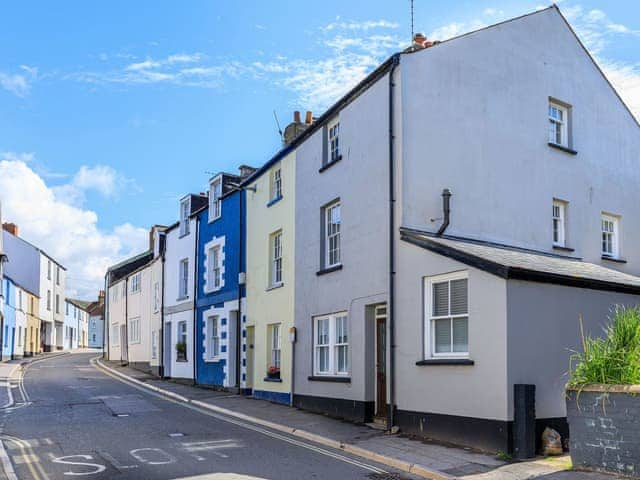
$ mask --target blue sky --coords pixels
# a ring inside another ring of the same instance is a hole
[[[42,246],[68,266],[72,291],[87,297],[99,286],[105,267],[116,260],[144,248],[145,230],[154,223],[172,223],[177,218],[179,197],[188,192],[205,190],[210,171],[234,171],[239,164],[261,165],[281,146],[272,114],[275,109],[283,127],[296,109],[320,113],[390,54],[409,44],[409,1],[372,0],[367,3],[329,0],[321,2],[121,1],[102,2],[73,1],[55,2],[4,2],[0,35],[0,197],[4,205],[4,220],[18,222],[24,237]],[[632,0],[611,2],[563,0],[560,7],[636,113],[640,110],[640,4]],[[415,0],[415,28],[435,39],[443,39],[549,5],[542,1],[467,1],[447,2]]]

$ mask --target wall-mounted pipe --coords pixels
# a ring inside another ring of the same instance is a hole
[[[444,188],[442,194],[443,219],[442,224],[437,232],[438,237],[443,234],[449,225],[450,221],[450,202],[451,192],[448,188]]]

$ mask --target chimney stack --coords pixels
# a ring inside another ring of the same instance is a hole
[[[305,117],[305,121],[306,122],[302,123],[301,118],[300,111],[294,111],[293,122],[288,125],[287,126],[284,131],[283,140],[284,145],[288,145],[292,143],[294,139],[313,123],[313,117],[311,111],[307,111]]]
[[[243,164],[238,167],[241,179],[244,179],[251,175],[254,171],[255,172],[256,168]]]
[[[18,235],[19,237],[19,230],[18,225],[14,223],[7,222],[2,224],[2,228],[6,231],[17,237]]]
[[[105,291],[100,289],[98,297],[98,301],[99,305],[104,305],[105,299]]]

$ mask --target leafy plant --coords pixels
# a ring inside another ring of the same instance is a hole
[[[627,308],[618,306],[613,313],[604,329],[604,338],[582,336],[583,352],[574,352],[571,356],[571,368],[568,386],[574,388],[590,384],[629,385],[640,384],[640,307]]]
[[[176,349],[177,353],[183,354],[187,354],[186,353],[187,346],[185,342],[179,342],[177,343],[176,344]]]

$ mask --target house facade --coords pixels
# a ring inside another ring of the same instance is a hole
[[[24,349],[24,355],[28,357],[41,353],[40,328],[40,320],[38,316],[40,306],[39,304],[40,300],[37,294],[24,289],[26,296],[26,320],[27,336]]]
[[[100,290],[97,302],[92,302],[88,310],[89,315],[87,337],[87,343],[89,348],[104,348],[104,325],[105,303],[105,290]]]
[[[42,300],[40,304],[41,332],[41,339],[43,343],[43,351],[47,352],[57,350],[62,350],[64,347],[64,307],[65,291],[66,269],[43,251],[39,251],[39,295]]]
[[[198,232],[198,226],[194,213],[207,204],[207,196],[188,194],[180,200],[180,221],[170,227],[165,231],[166,241],[164,255],[164,277],[163,329],[163,354],[164,376],[173,378],[194,380],[196,347],[194,341],[196,265],[195,256]]]
[[[87,335],[89,315],[89,309],[91,302],[73,299],[66,299],[65,304],[64,346],[65,349],[87,348]]]
[[[247,388],[252,388],[254,397],[289,404],[292,398],[293,354],[292,342],[295,338],[294,321],[295,268],[294,264],[295,244],[295,186],[296,152],[290,148],[285,148],[246,180],[243,185],[246,190],[246,252],[247,273],[246,277],[247,299],[247,363],[250,367],[247,373]]]
[[[117,361],[125,364],[129,363],[129,356],[130,330],[135,335],[143,331],[139,317],[142,310],[140,299],[143,285],[151,285],[150,271],[147,267],[154,261],[154,250],[149,250],[110,267],[105,275],[106,293],[106,333],[107,337],[105,342],[107,358],[113,361]],[[134,336],[135,348],[134,361],[144,362],[139,355],[140,351],[138,337]],[[130,302],[132,296],[136,304],[130,312]],[[129,318],[137,319],[131,327],[129,324]],[[147,362],[150,367],[152,361],[149,355]],[[142,273],[145,269],[144,280]],[[147,291],[145,297],[150,296]],[[144,336],[149,339],[149,334]]]
[[[0,334],[1,338],[1,343],[2,349],[1,360],[10,360],[14,358],[16,339],[16,330],[17,290],[17,286],[6,274],[2,280],[3,284],[2,288],[4,301],[3,308],[3,319],[2,330]]]
[[[563,392],[571,351],[580,348],[579,321],[582,317],[586,334],[597,335],[614,306],[640,304],[639,278],[640,262],[629,248],[640,235],[636,209],[640,176],[637,166],[640,137],[638,125],[555,6],[399,57],[394,100],[400,107],[393,132],[397,174],[393,303],[394,335],[389,341],[399,346],[394,353],[392,405],[396,406],[391,421],[405,432],[481,448],[512,452],[516,384],[535,385],[536,428],[539,434],[548,425],[567,435]],[[503,128],[500,119],[508,118],[509,128]]]

